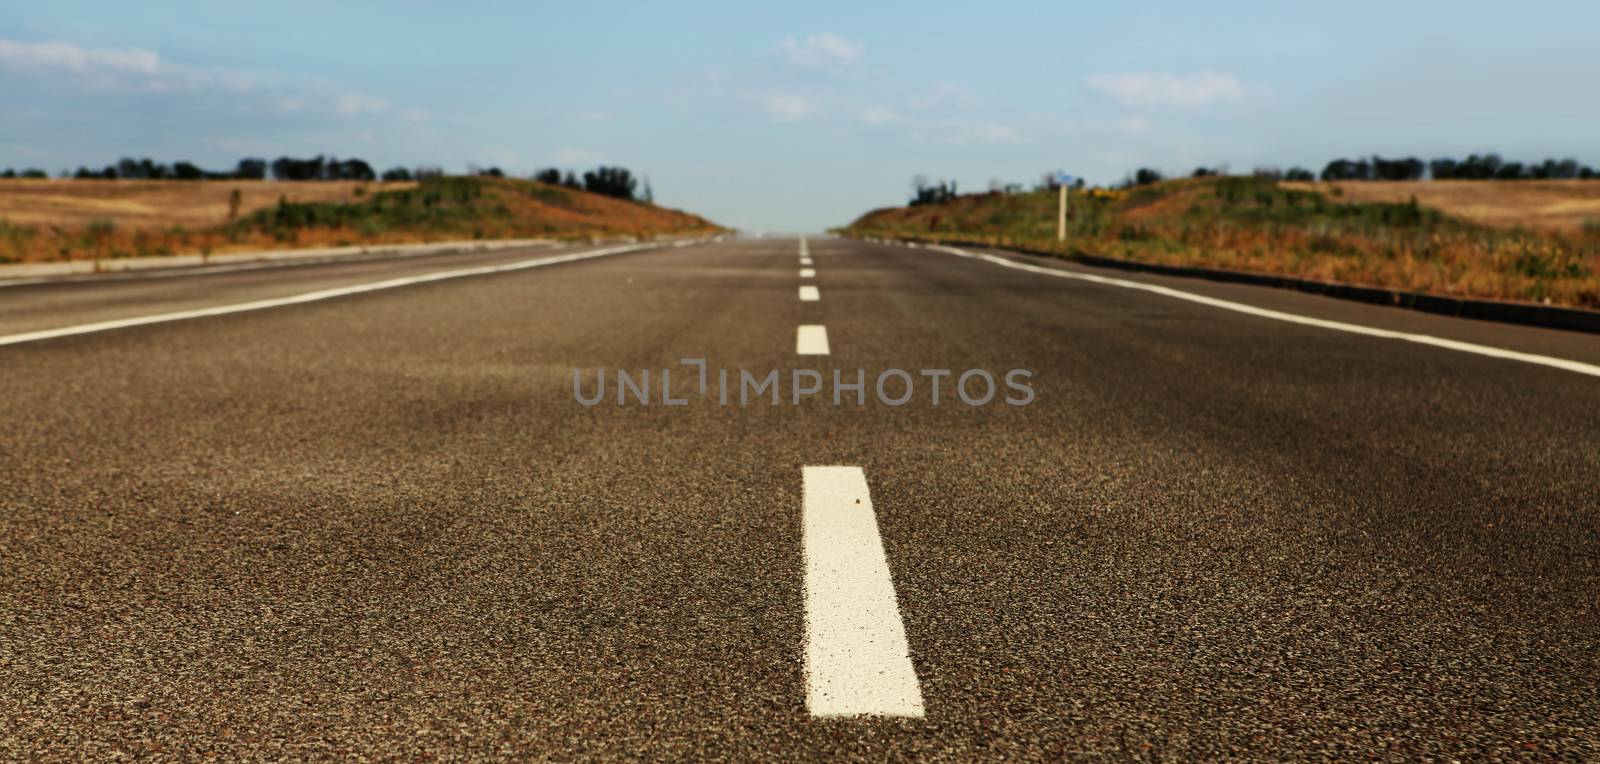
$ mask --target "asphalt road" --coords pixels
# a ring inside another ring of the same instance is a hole
[[[1264,318],[1153,293],[1031,273],[924,249],[811,239],[814,278],[800,279],[796,240],[786,238],[642,251],[245,312],[0,346],[0,758],[105,759],[118,754],[310,759],[459,757],[773,759],[777,758],[1600,759],[1600,378],[1546,366]],[[808,704],[807,466],[859,466],[877,524],[923,715],[818,717]],[[0,288],[0,335],[294,294],[428,272],[561,254],[536,250]],[[1275,310],[1600,364],[1595,336],[1456,320],[1261,288],[1106,273]],[[867,371],[867,405],[832,405],[831,388],[796,405],[719,405],[696,394],[689,358],[706,358],[711,369],[781,370],[786,399],[792,369]],[[880,403],[870,381],[889,369],[1031,370],[1031,405],[932,403],[922,378],[904,407]],[[591,390],[596,369],[669,369],[684,406],[616,404],[616,391],[592,408],[575,400],[573,368]],[[825,326],[828,355],[796,355],[799,325]],[[818,286],[819,301],[797,299],[801,283]]]

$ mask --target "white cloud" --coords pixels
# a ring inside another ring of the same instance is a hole
[[[29,43],[0,38],[0,70],[42,76],[62,74],[95,88],[126,91],[163,93],[212,89],[240,93],[252,92],[268,77],[254,72],[188,66],[163,60],[156,51],[131,48],[89,48],[70,43],[58,42]]]
[[[802,38],[788,37],[777,46],[777,51],[792,65],[803,68],[839,72],[856,63],[865,51],[863,46],[840,35],[829,33],[810,34]]]
[[[790,94],[781,94],[768,97],[766,101],[766,108],[769,115],[775,122],[794,122],[805,118],[816,112],[816,105],[807,96]]]
[[[1189,74],[1177,74],[1153,72],[1134,72],[1130,73],[1091,75],[1084,82],[1089,89],[1109,97],[1130,108],[1154,108],[1199,107],[1223,102],[1236,101],[1244,97],[1246,91],[1234,75],[1214,72],[1201,72]]]
[[[154,75],[163,69],[159,55],[153,51],[137,49],[92,49],[61,42],[29,43],[0,39],[0,66],[15,67],[58,68],[80,73],[113,72]]]
[[[342,114],[349,116],[380,112],[386,110],[390,104],[386,99],[358,92],[348,91],[339,95],[336,108]]]
[[[65,42],[25,42],[0,37],[0,73],[35,79],[52,87],[146,94],[235,97],[249,94],[251,98],[232,100],[232,107],[304,114],[332,111],[347,116],[369,115],[387,111],[393,106],[386,98],[345,88],[335,81],[314,77],[290,77],[278,72],[197,66],[165,60],[154,50],[131,48],[93,48]]]

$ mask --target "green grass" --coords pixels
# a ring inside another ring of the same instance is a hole
[[[268,233],[279,239],[291,238],[297,230],[318,228],[353,229],[374,235],[388,230],[451,230],[472,225],[486,218],[505,220],[511,213],[490,195],[485,195],[482,183],[475,178],[443,177],[424,180],[417,188],[383,191],[357,202],[295,202],[280,198],[277,206],[259,210],[229,225],[233,229]]]

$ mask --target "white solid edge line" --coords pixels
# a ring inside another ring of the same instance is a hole
[[[913,666],[889,568],[875,518],[864,470],[855,466],[807,466],[803,468],[803,527],[805,570],[806,633],[805,662],[807,707],[812,716],[872,716],[923,717],[924,709],[920,685]]]
[[[821,325],[800,325],[797,330],[796,341],[796,354],[801,355],[830,355],[830,350],[828,338],[825,326]]]
[[[122,319],[0,336],[0,345],[8,345],[138,326],[251,311],[312,302],[423,283],[525,269],[659,247],[655,244],[638,244],[498,265],[452,270],[316,291],[292,296]]]
[[[1600,366],[1554,357],[1508,350],[1473,343],[1322,319],[1267,309],[1156,285],[1122,279],[1059,270],[1015,262],[998,256],[971,252],[951,247],[931,245],[927,248],[963,257],[982,260],[1010,268],[1046,275],[1145,291],[1223,309],[1276,320],[1375,337],[1394,339],[1485,356],[1546,366],[1592,376],[1600,377]]]
[[[817,275],[815,269],[811,268],[800,268],[800,278],[813,278]]]
[[[807,285],[799,287],[799,301],[820,301],[820,292],[816,286]]]

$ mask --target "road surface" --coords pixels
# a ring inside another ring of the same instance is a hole
[[[606,248],[547,249],[0,287],[0,338],[321,293],[318,300],[0,344],[0,758],[104,758],[119,754],[240,757],[859,758],[1600,758],[1600,387],[1600,341],[1590,335],[1464,321],[1262,288],[1107,272],[1014,257],[1024,268],[930,249],[811,238],[744,240],[617,252],[532,267],[502,267]],[[968,405],[946,385],[935,407],[922,370],[1030,371],[1031,403]],[[717,403],[716,370],[778,371],[783,402]],[[1425,344],[1221,307],[1216,302],[1465,345]],[[885,404],[872,382],[886,369],[907,370],[915,393],[904,406]],[[833,405],[831,373],[864,372],[866,405]],[[649,370],[650,405],[617,402],[616,372]],[[1205,299],[1034,272],[1029,266],[1158,286]],[[824,391],[792,402],[793,370],[817,369]],[[1474,352],[1481,346],[1567,362],[1580,370]],[[588,407],[598,368],[608,370],[606,398]],[[699,396],[694,358],[707,359],[710,395]],[[662,405],[662,369],[686,405]]]

